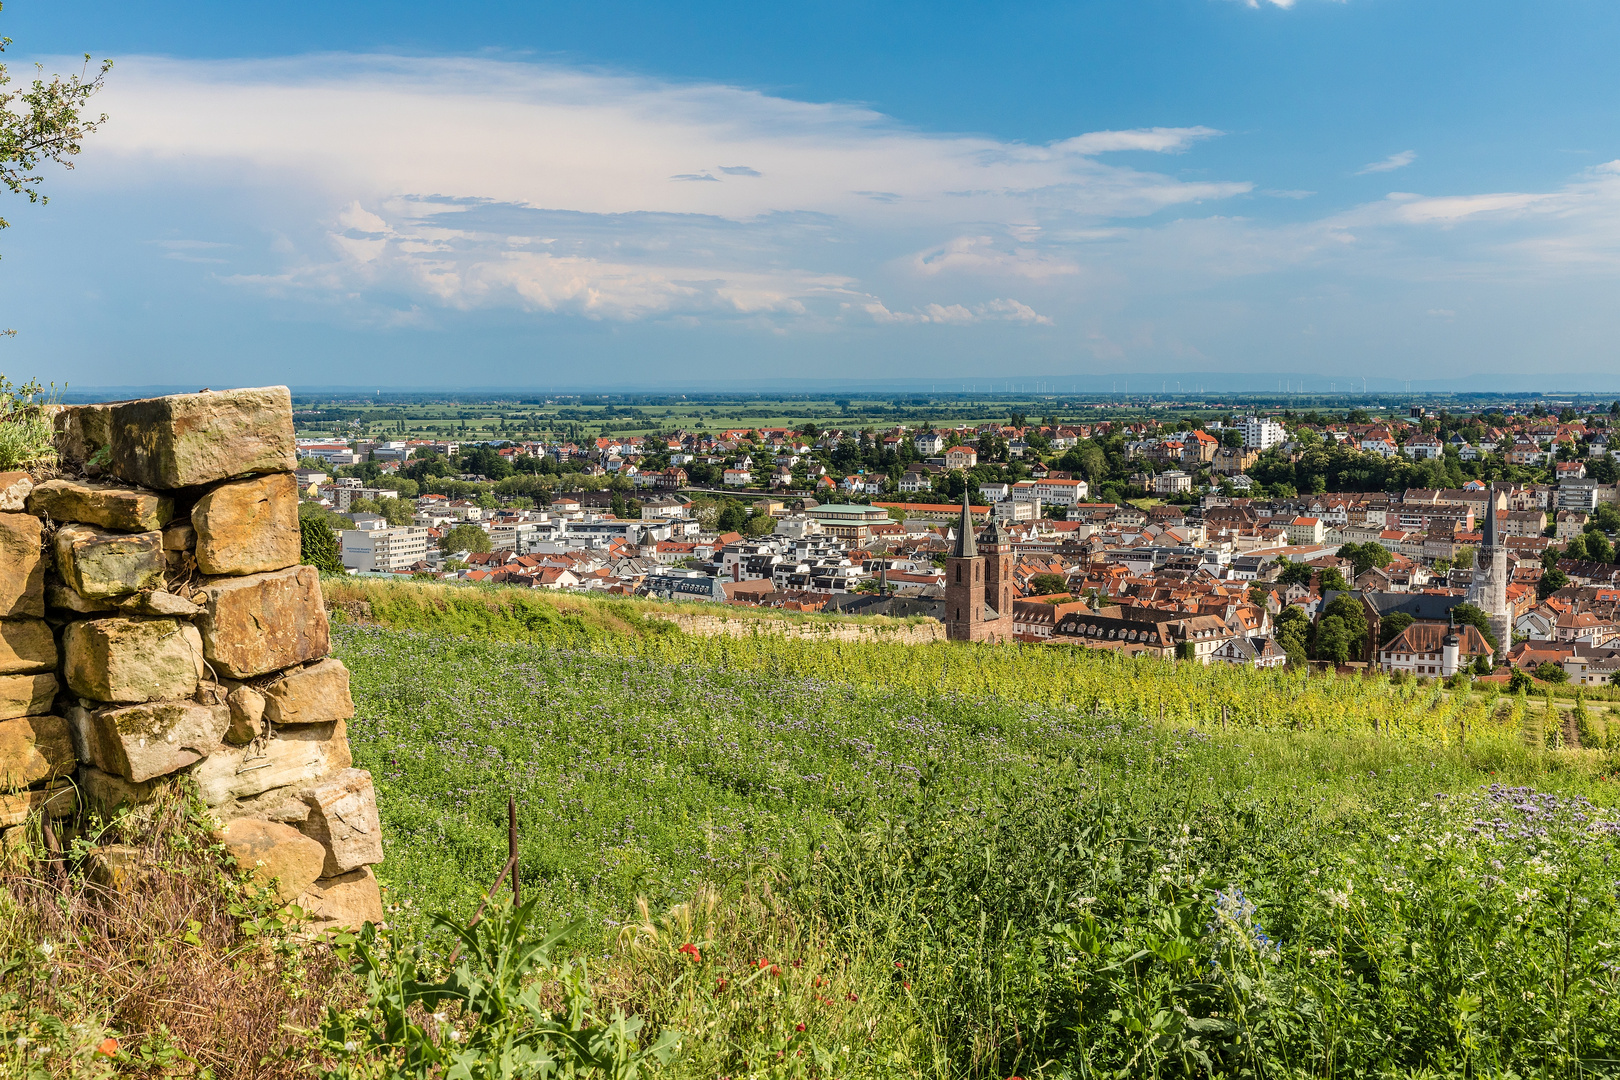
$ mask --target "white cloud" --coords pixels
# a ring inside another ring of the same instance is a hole
[[[269,61],[190,62],[148,58],[123,60],[104,105],[115,118],[89,151],[121,159],[91,183],[183,183],[275,187],[329,207],[324,251],[306,247],[279,272],[237,274],[234,281],[301,295],[313,282],[336,294],[401,289],[406,301],[455,307],[503,304],[622,320],[675,315],[839,318],[845,292],[891,262],[919,278],[959,272],[985,281],[1045,280],[1076,273],[1074,262],[1044,248],[1044,224],[1089,227],[1246,193],[1247,181],[1183,180],[1098,159],[1121,150],[1178,153],[1221,133],[1205,126],[1095,132],[1040,145],[910,130],[858,105],[802,103],[729,86],[676,84],[534,64],[377,56],[319,56]],[[938,304],[923,296],[909,308],[930,323],[1002,318],[1038,324],[1045,316],[1009,316],[991,292],[965,304]],[[295,223],[275,222],[282,236],[297,232]]]
[[[1381,161],[1370,163],[1356,171],[1356,175],[1363,175],[1390,172],[1403,168],[1411,164],[1418,157],[1414,150],[1406,150],[1391,155]]]
[[[1224,134],[1218,130],[1200,126],[1184,128],[1156,128],[1089,133],[1052,144],[1050,148],[1052,152],[1091,155],[1108,152],[1129,151],[1144,151],[1166,153],[1184,151],[1197,142]]]
[[[1108,156],[1123,152],[1187,153],[1220,133],[1202,126],[1094,132],[1042,145],[909,130],[863,107],[801,103],[733,87],[677,84],[520,63],[343,56],[260,62],[123,61],[103,106],[113,117],[65,181],[124,210],[140,191],[182,223],[166,233],[221,247],[159,247],[143,236],[152,258],[221,260],[200,271],[247,291],[304,303],[370,326],[448,326],[463,313],[519,311],[609,322],[848,332],[964,327],[1018,341],[1062,342],[1063,363],[1088,354],[1111,364],[1170,358],[1249,363],[1248,341],[1287,337],[1286,353],[1309,325],[1321,341],[1364,342],[1394,309],[1421,327],[1463,327],[1513,305],[1493,302],[1489,286],[1529,306],[1527,286],[1610,287],[1620,278],[1620,162],[1596,167],[1548,190],[1399,193],[1307,219],[1279,202],[1308,192],[1259,188],[1271,198],[1223,202],[1258,189],[1250,182],[1155,171]],[[186,216],[196,205],[230,228],[210,238]],[[1482,290],[1465,293],[1433,284],[1465,279]],[[1387,310],[1366,297],[1398,292]]]
[[[984,322],[1009,322],[1030,325],[1035,324],[1049,326],[1054,324],[1052,319],[1039,313],[1022,302],[1007,298],[1000,298],[971,307],[958,303],[949,304],[929,303],[911,311],[892,311],[880,301],[872,299],[860,304],[845,305],[847,309],[857,308],[871,316],[874,321],[881,324],[929,323],[945,325],[965,325]]]

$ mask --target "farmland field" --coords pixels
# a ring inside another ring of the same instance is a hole
[[[584,917],[578,948],[594,956],[614,1000],[689,1035],[669,1069],[674,1076],[1533,1075],[1613,1074],[1620,1017],[1620,830],[1609,754],[1545,750],[1534,702],[1436,694],[1431,688],[1124,663],[1063,650],[688,638],[634,617],[492,617],[475,638],[450,635],[398,608],[398,627],[339,626],[336,650],[351,667],[360,715],[350,731],[357,764],[375,773],[390,855],[381,870],[393,903],[468,913],[504,861],[506,797],[519,803],[523,886],[549,920]],[[675,948],[690,941],[703,948],[700,973]]]

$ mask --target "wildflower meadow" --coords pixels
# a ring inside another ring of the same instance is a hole
[[[672,632],[605,633],[568,624],[505,640],[450,635],[418,622],[408,629],[341,625],[335,647],[352,670],[359,715],[349,731],[357,762],[375,773],[389,854],[383,877],[395,929],[448,952],[427,911],[467,917],[506,860],[506,799],[518,803],[521,890],[535,920],[570,931],[546,947],[583,965],[600,1015],[638,1019],[637,1075],[682,1077],[1521,1076],[1620,1075],[1620,817],[1610,752],[1548,750],[1523,699],[1437,694],[1430,688],[1111,660],[1067,650],[690,637]]]

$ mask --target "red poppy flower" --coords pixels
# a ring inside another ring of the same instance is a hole
[[[701,963],[701,954],[699,949],[695,944],[687,943],[679,947],[678,952],[689,956],[694,963]]]
[[[795,1029],[796,1032],[804,1032],[806,1029],[806,1025],[801,1022],[796,1024]]]
[[[118,1039],[107,1037],[100,1043],[95,1051],[96,1055],[105,1057],[109,1059],[115,1057],[119,1049]]]

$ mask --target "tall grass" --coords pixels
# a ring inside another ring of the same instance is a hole
[[[308,1075],[310,1040],[304,1031],[316,1026],[327,1004],[359,1000],[329,946],[301,939],[266,890],[243,881],[208,838],[200,800],[177,795],[109,823],[86,822],[69,829],[70,843],[57,864],[39,847],[12,850],[0,877],[0,1075],[9,1077],[178,1076],[279,1080]],[[95,873],[96,850],[106,844],[122,851],[122,877]]]

